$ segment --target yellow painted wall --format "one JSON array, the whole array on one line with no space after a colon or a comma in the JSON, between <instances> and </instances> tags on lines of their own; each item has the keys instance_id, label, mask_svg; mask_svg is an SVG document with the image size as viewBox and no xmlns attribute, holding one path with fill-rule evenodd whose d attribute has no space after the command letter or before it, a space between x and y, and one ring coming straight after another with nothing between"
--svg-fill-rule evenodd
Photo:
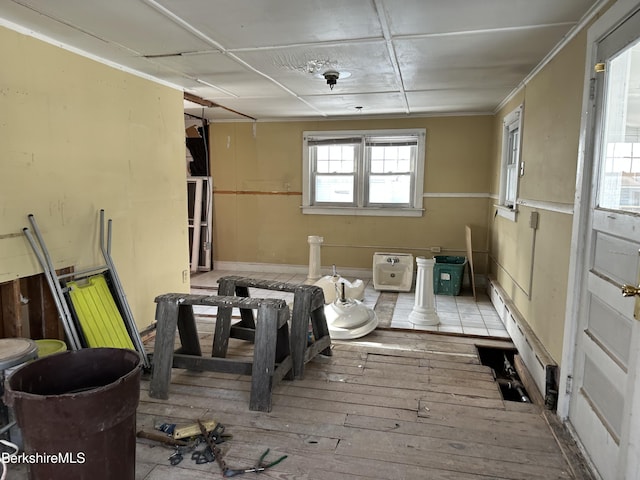
<instances>
[{"instance_id":1,"label":"yellow painted wall","mask_svg":"<svg viewBox=\"0 0 640 480\"><path fill-rule=\"evenodd\" d=\"M78 270L103 263L98 246L98 210L104 208L108 217L113 218L113 258L137 323L141 329L154 321L154 297L160 293L188 290L188 283L182 282L182 271L188 268L183 104L181 92L120 71L7 29L0 28L0 197L0 283L42 271L22 232L28 225L27 214L34 213L56 267L73 266Z\"/></svg>"},{"instance_id":2,"label":"yellow painted wall","mask_svg":"<svg viewBox=\"0 0 640 480\"><path fill-rule=\"evenodd\" d=\"M308 261L309 249L306 236L317 235L324 237L322 249L322 266L371 268L373 253L377 251L396 251L431 257L430 247L439 246L455 255L465 255L465 224L472 224L477 267L483 273L486 262L488 210L491 204L486 195L490 188L493 116L468 116L389 120L297 122L249 123L214 123L211 127L211 150L214 193L214 256L217 261L306 265ZM394 128L426 128L425 193L481 194L481 197L445 198L424 198L425 212L421 218L391 217L306 215L301 214L302 168L302 131L384 129Z\"/></svg>"},{"instance_id":3,"label":"yellow painted wall","mask_svg":"<svg viewBox=\"0 0 640 480\"><path fill-rule=\"evenodd\" d=\"M498 196L502 119L520 103L524 103L522 150L522 160L525 164L525 173L520 179L519 200L552 202L571 209L574 201L584 68L586 33L582 32L575 38L496 115L494 135L494 153L491 180L492 193ZM494 215L494 208L489 221L490 237L490 269L554 359L561 361L571 236L573 215L520 205L516 223ZM530 214L534 211L539 213L539 227L535 234L529 226Z\"/></svg>"}]
</instances>

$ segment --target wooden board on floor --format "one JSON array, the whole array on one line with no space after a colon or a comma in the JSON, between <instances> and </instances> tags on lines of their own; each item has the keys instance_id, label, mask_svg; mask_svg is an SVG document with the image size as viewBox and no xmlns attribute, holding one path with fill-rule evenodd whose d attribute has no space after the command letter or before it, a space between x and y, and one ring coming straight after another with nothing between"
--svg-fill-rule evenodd
<instances>
[{"instance_id":1,"label":"wooden board on floor","mask_svg":"<svg viewBox=\"0 0 640 480\"><path fill-rule=\"evenodd\" d=\"M466 252L468 261L469 269L470 282L474 299L477 300L475 284L474 267L473 258L472 239L472 235L471 228L468 224L465 226Z\"/></svg>"},{"instance_id":2,"label":"wooden board on floor","mask_svg":"<svg viewBox=\"0 0 640 480\"><path fill-rule=\"evenodd\" d=\"M530 399L536 405L544 406L545 401L534 380L523 361L520 355L514 355L514 367L519 376Z\"/></svg>"},{"instance_id":3,"label":"wooden board on floor","mask_svg":"<svg viewBox=\"0 0 640 480\"><path fill-rule=\"evenodd\" d=\"M398 296L398 292L380 292L379 296L374 307L375 312L379 322L377 328L387 328L391 326L394 311Z\"/></svg>"}]
</instances>

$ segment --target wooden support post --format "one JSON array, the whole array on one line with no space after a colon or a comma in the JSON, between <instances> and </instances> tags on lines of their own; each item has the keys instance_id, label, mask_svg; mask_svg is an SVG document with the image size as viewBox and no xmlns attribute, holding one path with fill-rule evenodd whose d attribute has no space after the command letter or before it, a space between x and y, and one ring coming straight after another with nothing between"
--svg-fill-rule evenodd
<instances>
[{"instance_id":1,"label":"wooden support post","mask_svg":"<svg viewBox=\"0 0 640 480\"><path fill-rule=\"evenodd\" d=\"M180 305L178 309L178 321L177 323L180 341L182 346L179 351L179 352L184 354L201 356L202 355L193 309L191 305Z\"/></svg>"},{"instance_id":2,"label":"wooden support post","mask_svg":"<svg viewBox=\"0 0 640 480\"><path fill-rule=\"evenodd\" d=\"M218 306L217 311L212 350L212 356L222 358L226 357L230 335L231 326L232 306Z\"/></svg>"},{"instance_id":3,"label":"wooden support post","mask_svg":"<svg viewBox=\"0 0 640 480\"><path fill-rule=\"evenodd\" d=\"M177 326L179 305L175 302L161 302L157 304L156 313L157 327L154 350L152 372L150 383L149 394L152 398L168 399L169 386L170 382L176 331Z\"/></svg>"},{"instance_id":4,"label":"wooden support post","mask_svg":"<svg viewBox=\"0 0 640 480\"><path fill-rule=\"evenodd\" d=\"M30 337L33 339L39 339L46 338L45 327L45 291L48 287L44 283L43 275L33 275L25 278L26 296L28 298ZM56 319L57 317L55 304L51 300L51 306ZM57 339L57 327L56 329L56 337Z\"/></svg>"},{"instance_id":5,"label":"wooden support post","mask_svg":"<svg viewBox=\"0 0 640 480\"><path fill-rule=\"evenodd\" d=\"M254 348L250 401L249 406L250 410L254 410L268 412L271 410L271 393L273 380L272 376L275 370L276 343L277 339L278 321L278 311L272 308L268 308L263 305L259 307L258 320L260 327L256 331L256 335Z\"/></svg>"},{"instance_id":6,"label":"wooden support post","mask_svg":"<svg viewBox=\"0 0 640 480\"><path fill-rule=\"evenodd\" d=\"M5 338L12 338L23 336L22 319L22 315L20 297L20 281L18 279L0 284L0 301L2 308L2 336Z\"/></svg>"},{"instance_id":7,"label":"wooden support post","mask_svg":"<svg viewBox=\"0 0 640 480\"><path fill-rule=\"evenodd\" d=\"M255 319L253 311L254 310L242 309L240 310L241 320L236 326L241 327L252 329L256 329L255 323ZM235 291L235 295L241 297L249 297L249 288L245 286L240 286L236 285Z\"/></svg>"}]
</instances>

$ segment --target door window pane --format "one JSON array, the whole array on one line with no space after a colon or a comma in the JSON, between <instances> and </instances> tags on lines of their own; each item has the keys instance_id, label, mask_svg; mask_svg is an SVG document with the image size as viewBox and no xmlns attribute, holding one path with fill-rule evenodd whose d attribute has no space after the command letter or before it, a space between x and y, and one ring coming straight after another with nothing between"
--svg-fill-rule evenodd
<instances>
[{"instance_id":1,"label":"door window pane","mask_svg":"<svg viewBox=\"0 0 640 480\"><path fill-rule=\"evenodd\" d=\"M600 207L632 212L640 212L640 43L621 52L606 65L606 98L604 118L598 201Z\"/></svg>"}]
</instances>

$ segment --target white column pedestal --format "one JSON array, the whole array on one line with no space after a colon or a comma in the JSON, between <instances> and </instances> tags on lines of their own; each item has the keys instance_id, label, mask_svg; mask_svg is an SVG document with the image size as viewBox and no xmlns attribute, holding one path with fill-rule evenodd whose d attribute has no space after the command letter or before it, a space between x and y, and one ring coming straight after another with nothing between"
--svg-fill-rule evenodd
<instances>
[{"instance_id":1,"label":"white column pedestal","mask_svg":"<svg viewBox=\"0 0 640 480\"><path fill-rule=\"evenodd\" d=\"M312 284L321 278L321 245L323 242L323 237L319 236L308 236L309 249L309 269L308 276L305 283Z\"/></svg>"},{"instance_id":2,"label":"white column pedestal","mask_svg":"<svg viewBox=\"0 0 640 480\"><path fill-rule=\"evenodd\" d=\"M416 257L417 269L415 295L415 302L414 307L409 316L409 320L413 325L430 326L438 325L440 322L435 307L435 299L433 287L433 271L435 260L422 257Z\"/></svg>"}]
</instances>

